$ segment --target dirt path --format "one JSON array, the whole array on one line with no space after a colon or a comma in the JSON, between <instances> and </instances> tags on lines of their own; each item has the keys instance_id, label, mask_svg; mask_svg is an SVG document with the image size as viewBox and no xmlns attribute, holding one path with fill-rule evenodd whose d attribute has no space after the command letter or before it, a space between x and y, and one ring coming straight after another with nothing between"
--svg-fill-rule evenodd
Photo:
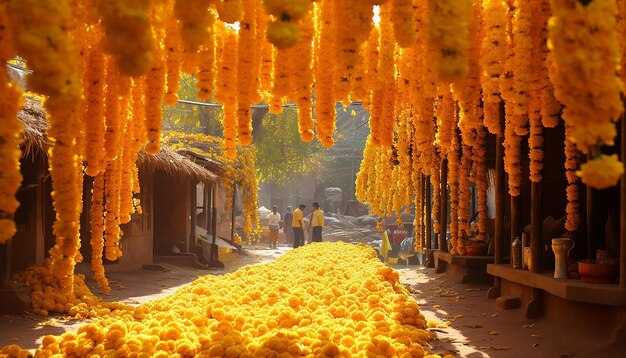
<instances>
[{"instance_id":1,"label":"dirt path","mask_svg":"<svg viewBox=\"0 0 626 358\"><path fill-rule=\"evenodd\" d=\"M435 274L433 270L415 266L399 266L394 266L401 274L401 278L420 305L423 313L428 319L439 324L435 331L437 335L430 343L429 351L436 353L451 353L458 357L480 358L485 357L587 357L610 356L606 354L599 355L598 350L604 342L564 331L550 322L526 320L521 309L506 311L497 311L494 301L486 298L487 286L460 285L445 274ZM220 270L205 270L164 264L165 271L140 270L109 274L113 294L106 297L108 301L118 300L134 306L169 294L201 275L211 274L218 275L233 271L241 267L270 261L290 250L284 246L275 251L259 248L247 250L246 256L235 253L219 256L227 268ZM59 317L42 317L28 314L19 316L0 316L0 346L15 344L32 349L39 345L43 336L50 334L59 335L68 330L75 330L85 321L74 321ZM95 282L88 280L89 284L96 293Z\"/></svg>"}]
</instances>

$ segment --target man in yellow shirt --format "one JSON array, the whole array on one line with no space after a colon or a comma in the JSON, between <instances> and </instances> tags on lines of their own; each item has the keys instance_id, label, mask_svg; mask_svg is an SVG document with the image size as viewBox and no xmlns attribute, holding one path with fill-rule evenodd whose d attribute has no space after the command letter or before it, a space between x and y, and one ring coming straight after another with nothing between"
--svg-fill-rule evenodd
<instances>
[{"instance_id":1,"label":"man in yellow shirt","mask_svg":"<svg viewBox=\"0 0 626 358\"><path fill-rule=\"evenodd\" d=\"M319 202L313 202L312 207L311 220L309 226L312 227L312 242L322 242L322 231L324 224L324 212L320 208Z\"/></svg>"},{"instance_id":2,"label":"man in yellow shirt","mask_svg":"<svg viewBox=\"0 0 626 358\"><path fill-rule=\"evenodd\" d=\"M294 249L304 245L304 221L303 210L307 207L303 204L300 204L297 209L293 213L292 226L294 239L293 242L293 247Z\"/></svg>"}]
</instances>

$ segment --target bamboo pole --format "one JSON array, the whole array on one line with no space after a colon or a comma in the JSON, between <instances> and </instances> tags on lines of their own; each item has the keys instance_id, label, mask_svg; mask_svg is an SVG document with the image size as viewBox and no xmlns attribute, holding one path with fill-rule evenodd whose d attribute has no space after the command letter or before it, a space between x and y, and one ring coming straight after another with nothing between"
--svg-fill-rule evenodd
<instances>
[{"instance_id":1,"label":"bamboo pole","mask_svg":"<svg viewBox=\"0 0 626 358\"><path fill-rule=\"evenodd\" d=\"M442 158L440 167L441 173L441 177L440 204L440 223L439 246L439 250L447 253L447 245L446 241L447 225L448 218L447 217L448 212L447 203L447 160Z\"/></svg>"},{"instance_id":2,"label":"bamboo pole","mask_svg":"<svg viewBox=\"0 0 626 358\"><path fill-rule=\"evenodd\" d=\"M510 196L510 233L509 248L512 243L519 235L520 229L519 231L520 222L519 217L520 196ZM510 262L512 265L513 259L513 252L508 256L510 256Z\"/></svg>"}]
</instances>

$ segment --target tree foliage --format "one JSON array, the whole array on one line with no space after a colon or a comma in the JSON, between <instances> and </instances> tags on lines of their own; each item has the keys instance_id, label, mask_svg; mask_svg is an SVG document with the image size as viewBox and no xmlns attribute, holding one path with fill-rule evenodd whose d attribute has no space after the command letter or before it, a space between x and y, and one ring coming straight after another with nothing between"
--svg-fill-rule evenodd
<instances>
[{"instance_id":1,"label":"tree foliage","mask_svg":"<svg viewBox=\"0 0 626 358\"><path fill-rule=\"evenodd\" d=\"M308 143L302 142L298 131L297 112L296 108L284 108L283 112L278 115L268 113L263 118L259 127L255 129L254 135L257 148L257 166L259 179L265 182L279 184L285 184L291 177L311 172L318 167L323 147L316 139Z\"/></svg>"}]
</instances>

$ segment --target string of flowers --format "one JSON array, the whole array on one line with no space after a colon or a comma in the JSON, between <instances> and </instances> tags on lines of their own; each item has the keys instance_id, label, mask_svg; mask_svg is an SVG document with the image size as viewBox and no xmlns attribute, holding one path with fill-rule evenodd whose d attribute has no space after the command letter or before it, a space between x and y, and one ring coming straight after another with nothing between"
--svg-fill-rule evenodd
<instances>
[{"instance_id":1,"label":"string of flowers","mask_svg":"<svg viewBox=\"0 0 626 358\"><path fill-rule=\"evenodd\" d=\"M94 278L103 293L107 293L111 291L105 274L105 270L102 262L102 258L104 247L104 242L103 238L104 232L104 182L104 174L100 173L94 179L91 200L90 216L91 238L91 269L94 274Z\"/></svg>"},{"instance_id":2,"label":"string of flowers","mask_svg":"<svg viewBox=\"0 0 626 358\"><path fill-rule=\"evenodd\" d=\"M504 72L504 65L506 58L506 53L504 49L506 45L506 31L508 24L508 7L504 1L498 0L484 0L484 11L482 32L484 36L481 43L480 58L482 96L484 107L484 123L490 133L497 135L502 135L499 112L499 107L501 99L500 94L500 79Z\"/></svg>"},{"instance_id":3,"label":"string of flowers","mask_svg":"<svg viewBox=\"0 0 626 358\"><path fill-rule=\"evenodd\" d=\"M432 50L433 62L437 69L437 75L440 81L450 83L454 82L463 78L469 70L468 59L468 41L470 20L472 12L472 0L428 0L428 6L430 13L430 46ZM450 21L450 19L455 19L455 21Z\"/></svg>"},{"instance_id":4,"label":"string of flowers","mask_svg":"<svg viewBox=\"0 0 626 358\"><path fill-rule=\"evenodd\" d=\"M3 170L0 180L0 245L12 239L17 229L12 217L20 204L15 197L22 181L22 176L20 170L20 162L21 152L19 148L19 137L24 127L17 118L18 109L23 105L22 93L19 88L9 82L6 66L1 66L0 71L0 121L2 125L0 129L0 166ZM5 4L0 4L0 62L4 63L14 55L10 35L7 31L8 22Z\"/></svg>"},{"instance_id":5,"label":"string of flowers","mask_svg":"<svg viewBox=\"0 0 626 358\"><path fill-rule=\"evenodd\" d=\"M334 16L332 3L325 1L320 4L320 16L318 25L320 34L320 40L319 49L316 53L315 76L315 82L316 104L314 109L316 118L316 135L321 144L326 147L331 147L334 143L333 134L335 130L336 126L335 122L336 118L334 84L334 73L335 67L333 61L335 50L335 45L332 20Z\"/></svg>"},{"instance_id":6,"label":"string of flowers","mask_svg":"<svg viewBox=\"0 0 626 358\"><path fill-rule=\"evenodd\" d=\"M197 80L197 97L201 100L208 100L212 99L215 86L215 69L216 59L215 32L212 26L207 33L198 55L199 59L196 72ZM215 20L215 16L213 11L208 11L207 20L209 24L213 24Z\"/></svg>"},{"instance_id":7,"label":"string of flowers","mask_svg":"<svg viewBox=\"0 0 626 358\"><path fill-rule=\"evenodd\" d=\"M624 87L616 71L619 65L620 53L616 17L618 12L616 0L594 0L586 5L574 0L551 0L552 10L552 17L549 28L549 48L551 49L556 70L551 79L554 85L554 95L567 109L562 116L566 124L572 127L569 139L575 144L578 150L590 155L590 159L583 165L578 173L584 183L599 190L616 184L624 172L623 165L616 155L609 156L600 154L599 147L603 145L613 145L616 132L614 123L625 110L621 97ZM575 51L578 56L570 56Z\"/></svg>"},{"instance_id":8,"label":"string of flowers","mask_svg":"<svg viewBox=\"0 0 626 358\"><path fill-rule=\"evenodd\" d=\"M237 112L237 116L238 140L240 145L246 146L251 144L252 140L252 121L251 106L255 101L257 91L255 76L257 70L256 65L256 26L255 22L257 9L256 4L256 0L242 0L242 4L244 9L244 14L240 23L240 27L238 35L237 66L237 99L238 103Z\"/></svg>"},{"instance_id":9,"label":"string of flowers","mask_svg":"<svg viewBox=\"0 0 626 358\"><path fill-rule=\"evenodd\" d=\"M566 220L565 227L567 231L572 232L576 231L578 229L580 220L578 211L579 205L579 198L578 179L576 172L578 165L579 156L575 144L569 140L572 128L566 124L565 129L565 171L567 182L566 195L567 199L566 210Z\"/></svg>"},{"instance_id":10,"label":"string of flowers","mask_svg":"<svg viewBox=\"0 0 626 358\"><path fill-rule=\"evenodd\" d=\"M13 37L13 43L17 54L26 60L33 72L29 80L30 90L48 97L45 104L51 126L48 130L49 136L55 139L49 159L53 190L53 203L57 216L53 228L56 239L54 247L50 250L51 264L51 272L59 279L63 279L61 286L71 292L73 285L73 272L79 245L79 234L78 225L80 210L79 200L81 193L76 192L79 185L76 139L80 134L80 113L82 93L78 73L78 62L73 41L65 29L65 25L71 22L71 12L67 1L21 1L13 0L8 3L7 12ZM48 34L44 40L38 34Z\"/></svg>"},{"instance_id":11,"label":"string of flowers","mask_svg":"<svg viewBox=\"0 0 626 358\"><path fill-rule=\"evenodd\" d=\"M298 107L298 128L301 139L305 142L309 142L314 139L314 134L313 130L314 124L312 117L312 87L314 79L311 63L311 59L313 50L312 46L314 33L314 20L310 17L301 20L299 25L300 27L301 38L298 44L294 47L294 51L298 54L293 60L294 76L292 80L295 92L296 100L295 100Z\"/></svg>"},{"instance_id":12,"label":"string of flowers","mask_svg":"<svg viewBox=\"0 0 626 358\"><path fill-rule=\"evenodd\" d=\"M223 106L224 113L223 122L223 126L224 130L223 134L224 140L223 145L225 149L225 155L232 159L236 157L237 132L236 117L237 106L236 91L237 76L236 65L232 60L237 58L237 49L238 51L237 39L235 31L224 28L218 35L222 37L223 45L223 51L219 59L216 84L216 98Z\"/></svg>"},{"instance_id":13,"label":"string of flowers","mask_svg":"<svg viewBox=\"0 0 626 358\"><path fill-rule=\"evenodd\" d=\"M95 0L96 6L102 20L102 25L106 34L105 39L107 52L114 56L120 73L124 75L139 76L148 73L154 60L158 56L155 52L158 48L152 31L151 20L149 14L150 1L100 0ZM124 23L132 23L134 26L123 26ZM132 40L133 46L127 46Z\"/></svg>"}]
</instances>

